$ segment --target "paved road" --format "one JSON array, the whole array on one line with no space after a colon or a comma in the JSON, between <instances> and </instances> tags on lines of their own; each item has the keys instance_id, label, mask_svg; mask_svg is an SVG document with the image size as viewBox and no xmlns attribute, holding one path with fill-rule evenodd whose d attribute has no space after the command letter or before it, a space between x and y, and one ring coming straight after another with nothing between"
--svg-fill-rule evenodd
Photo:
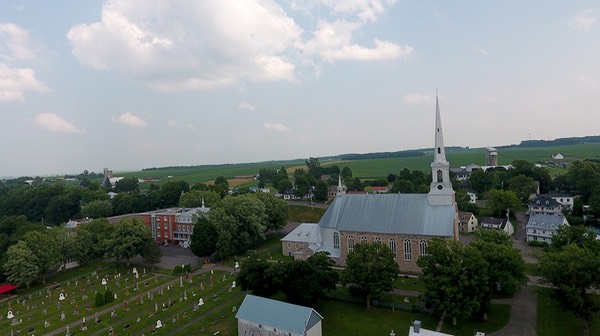
<instances>
[{"instance_id":1,"label":"paved road","mask_svg":"<svg viewBox=\"0 0 600 336\"><path fill-rule=\"evenodd\" d=\"M488 334L488 336L536 336L536 325L537 303L537 299L535 291L535 286L528 285L521 287L523 288L510 299L492 300L493 303L497 303L510 304L512 307L510 317L508 324L498 331Z\"/></svg>"}]
</instances>

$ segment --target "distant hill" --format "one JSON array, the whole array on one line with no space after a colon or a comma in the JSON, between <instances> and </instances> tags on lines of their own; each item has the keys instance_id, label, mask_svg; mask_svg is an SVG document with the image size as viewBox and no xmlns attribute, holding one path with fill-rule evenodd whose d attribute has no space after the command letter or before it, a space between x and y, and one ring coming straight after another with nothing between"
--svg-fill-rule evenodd
<instances>
[{"instance_id":1,"label":"distant hill","mask_svg":"<svg viewBox=\"0 0 600 336\"><path fill-rule=\"evenodd\" d=\"M600 136L587 136L581 137L560 138L553 140L524 140L518 145L503 146L499 146L500 148L521 147L540 147L561 146L583 144L596 143L600 143Z\"/></svg>"}]
</instances>

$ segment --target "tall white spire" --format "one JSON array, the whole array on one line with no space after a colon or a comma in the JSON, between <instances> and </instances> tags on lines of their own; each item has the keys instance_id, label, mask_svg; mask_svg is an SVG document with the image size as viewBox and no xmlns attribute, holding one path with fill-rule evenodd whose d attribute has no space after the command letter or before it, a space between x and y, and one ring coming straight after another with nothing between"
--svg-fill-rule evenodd
<instances>
[{"instance_id":1,"label":"tall white spire","mask_svg":"<svg viewBox=\"0 0 600 336\"><path fill-rule=\"evenodd\" d=\"M341 175L340 173L338 176L338 183L336 195L341 195L346 193L346 187L342 184Z\"/></svg>"},{"instance_id":2,"label":"tall white spire","mask_svg":"<svg viewBox=\"0 0 600 336\"><path fill-rule=\"evenodd\" d=\"M430 205L454 205L455 201L454 194L450 180L449 173L450 167L449 163L446 159L442 125L439 104L439 100L436 91L436 111L435 134L435 142L433 163L431 163L432 173L432 182L430 187L430 191L428 195Z\"/></svg>"},{"instance_id":3,"label":"tall white spire","mask_svg":"<svg viewBox=\"0 0 600 336\"><path fill-rule=\"evenodd\" d=\"M436 114L435 147L434 162L444 163L448 163L446 159L445 153L445 149L443 137L443 133L440 113L439 102L437 95L436 96Z\"/></svg>"}]
</instances>

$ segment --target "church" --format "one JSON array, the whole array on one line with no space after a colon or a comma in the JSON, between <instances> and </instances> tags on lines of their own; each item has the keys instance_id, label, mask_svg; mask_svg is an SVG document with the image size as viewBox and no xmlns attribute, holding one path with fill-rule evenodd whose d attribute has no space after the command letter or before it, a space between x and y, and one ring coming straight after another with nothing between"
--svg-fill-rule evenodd
<instances>
[{"instance_id":1,"label":"church","mask_svg":"<svg viewBox=\"0 0 600 336\"><path fill-rule=\"evenodd\" d=\"M439 101L436 96L435 144L433 160L431 164L432 180L429 193L425 194L346 194L340 181L338 188L338 194L318 223L304 223L300 225L281 240L284 255L292 256L296 259L304 260L316 252L327 251L338 266L345 266L346 257L358 243L377 242L387 245L393 253L403 273L419 273L421 269L415 264L420 255L427 255L427 243L431 238L458 239L458 213L449 174L450 166L446 159L439 105Z\"/></svg>"}]
</instances>

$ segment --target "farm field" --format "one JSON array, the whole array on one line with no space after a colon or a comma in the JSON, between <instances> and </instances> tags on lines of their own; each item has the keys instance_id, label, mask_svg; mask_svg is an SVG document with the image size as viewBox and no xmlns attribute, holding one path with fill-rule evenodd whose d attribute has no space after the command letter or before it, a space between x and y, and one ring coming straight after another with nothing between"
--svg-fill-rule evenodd
<instances>
[{"instance_id":1,"label":"farm field","mask_svg":"<svg viewBox=\"0 0 600 336\"><path fill-rule=\"evenodd\" d=\"M304 160L291 160L260 163L252 163L173 168L165 168L132 172L115 173L115 176L131 176L141 178L153 178L159 180L158 184L168 181L169 175L174 180L184 180L190 184L210 182L219 176L224 176L230 179L238 177L234 184L239 185L245 185L249 183L248 177L257 174L261 168L276 169L284 165L291 175L296 168L304 168ZM424 156L346 161L321 161L322 166L337 165L341 168L347 166L352 169L353 176L363 179L385 178L390 172L396 174L403 169L430 171L431 155L427 152ZM524 160L532 162L551 161L551 154L562 153L566 161L580 160L600 157L600 144L582 144L578 145L539 147L522 147L498 148L499 160L500 165L509 164L514 160ZM447 157L452 167L459 167L473 163L484 165L484 148L468 149L447 151ZM557 175L565 171L554 167L551 174Z\"/></svg>"}]
</instances>

